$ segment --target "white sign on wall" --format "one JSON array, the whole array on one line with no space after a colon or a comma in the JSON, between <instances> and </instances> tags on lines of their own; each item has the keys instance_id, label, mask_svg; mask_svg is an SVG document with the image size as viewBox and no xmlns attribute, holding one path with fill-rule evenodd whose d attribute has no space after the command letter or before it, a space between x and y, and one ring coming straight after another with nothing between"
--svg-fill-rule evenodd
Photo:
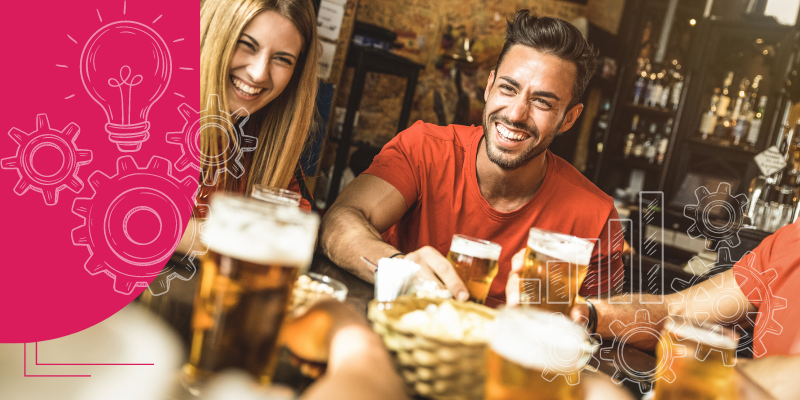
<instances>
[{"instance_id":1,"label":"white sign on wall","mask_svg":"<svg viewBox=\"0 0 800 400\"><path fill-rule=\"evenodd\" d=\"M787 165L783 153L782 155L776 146L773 146L755 156L754 159L759 168L764 176L769 176L781 170Z\"/></svg>"},{"instance_id":2,"label":"white sign on wall","mask_svg":"<svg viewBox=\"0 0 800 400\"><path fill-rule=\"evenodd\" d=\"M333 41L337 41L345 12L345 1L329 0L321 0L318 16L318 33L320 37Z\"/></svg>"}]
</instances>

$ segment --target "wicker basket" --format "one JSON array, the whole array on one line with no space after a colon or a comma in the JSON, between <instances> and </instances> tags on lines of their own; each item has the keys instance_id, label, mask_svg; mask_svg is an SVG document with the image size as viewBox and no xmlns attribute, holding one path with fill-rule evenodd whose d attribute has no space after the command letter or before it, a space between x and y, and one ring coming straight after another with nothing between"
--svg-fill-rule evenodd
<instances>
[{"instance_id":1,"label":"wicker basket","mask_svg":"<svg viewBox=\"0 0 800 400\"><path fill-rule=\"evenodd\" d=\"M374 300L369 304L368 317L373 323L373 329L382 337L385 344L391 353L404 380L413 394L437 400L464 399L483 399L486 371L486 342L482 340L469 340L461 341L440 339L420 332L407 331L397 327L402 315L415 310L423 310L430 304L439 305L448 300L461 312L475 313L493 320L496 314L495 310L473 303L461 303L446 299L415 298L408 296L403 296L392 302L382 303Z\"/></svg>"}]
</instances>

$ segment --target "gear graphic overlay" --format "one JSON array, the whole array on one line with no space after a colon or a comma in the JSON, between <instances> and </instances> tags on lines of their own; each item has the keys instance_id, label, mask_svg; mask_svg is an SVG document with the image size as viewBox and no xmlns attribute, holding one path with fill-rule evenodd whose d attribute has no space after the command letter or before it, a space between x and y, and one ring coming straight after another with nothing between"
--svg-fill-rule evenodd
<instances>
[{"instance_id":1,"label":"gear graphic overlay","mask_svg":"<svg viewBox=\"0 0 800 400\"><path fill-rule=\"evenodd\" d=\"M572 330L562 329L558 338L550 338L546 344L534 337L535 345L528 354L530 361L537 364L543 362L544 366L541 377L550 383L561 374L569 385L576 385L580 383L580 373L589 366L590 361L594 361L595 365L600 361L595 358L594 353L603 341L598 334L589 334L582 330ZM571 326L575 325L562 314L557 312L550 315L550 326ZM577 325L588 326L588 320L577 323ZM582 366L576 372L575 365ZM587 335L591 338L587 341Z\"/></svg>"},{"instance_id":2,"label":"gear graphic overlay","mask_svg":"<svg viewBox=\"0 0 800 400\"><path fill-rule=\"evenodd\" d=\"M716 288L713 296L703 288L684 290L705 280L710 276L717 275L732 268L736 261L732 260L728 248L722 248L719 253L720 261L704 275L695 277L687 281L677 278L672 284L672 288L677 291L683 301L669 305L670 314L676 313L680 310L685 310L684 314L693 325L712 323L731 327L739 336L738 349L748 348L756 340L762 343L761 351L753 346L754 354L759 357L764 355L762 340L765 334L781 334L783 327L774 317L774 313L787 307L786 298L775 296L771 286L778 278L776 270L772 269L759 273L752 266L755 253L749 252L742 258L748 264L741 268L734 269L733 277L723 276L712 282ZM728 303L739 298L736 287L742 287L748 282L752 283L754 288L751 293L745 293L748 299L753 298L760 299L761 304L757 312L747 312L747 304L740 303L736 313L728 315L720 310L719 304L724 301ZM746 319L749 324L756 327L752 335L742 326L734 322ZM704 360L708 352L702 353L698 349L697 359ZM732 279L741 285L731 285L724 279ZM701 259L695 257L692 262L702 263ZM760 324L756 326L756 320L761 320Z\"/></svg>"},{"instance_id":3,"label":"gear graphic overlay","mask_svg":"<svg viewBox=\"0 0 800 400\"><path fill-rule=\"evenodd\" d=\"M0 163L3 169L16 169L19 176L19 180L13 191L20 197L30 189L43 194L45 205L51 206L57 203L60 191L67 188L78 194L85 186L78 176L79 167L90 163L92 159L92 151L78 149L75 141L81 131L77 124L71 123L60 131L51 128L46 114L37 114L36 119L36 130L29 134L13 127L7 134L19 145L15 156L2 159ZM37 152L47 148L57 151L61 158L61 165L54 171L49 170L53 168L42 168L41 162L46 161L52 165L52 157Z\"/></svg>"},{"instance_id":4,"label":"gear graphic overlay","mask_svg":"<svg viewBox=\"0 0 800 400\"><path fill-rule=\"evenodd\" d=\"M616 381L622 382L626 380L639 385L640 393L644 394L651 389L652 383L657 380L662 379L668 382L673 382L677 375L671 370L673 358L685 356L686 352L685 346L675 343L664 347L661 341L658 342L664 356L660 358L654 368L648 371L642 371L632 367L626 359L625 345L635 335L649 334L657 340L662 337L658 327L660 323L651 321L649 313L646 309L641 309L636 312L634 321L627 325L618 320L614 321L609 327L613 334L616 346L601 349L600 358L613 364L616 370L612 378Z\"/></svg>"},{"instance_id":5,"label":"gear graphic overlay","mask_svg":"<svg viewBox=\"0 0 800 400\"><path fill-rule=\"evenodd\" d=\"M740 240L738 234L741 227L740 223L745 213L748 201L745 193L734 196L730 195L731 185L725 181L718 185L717 192L710 192L706 187L698 187L695 192L698 203L686 205L684 209L684 215L694 221L686 233L693 239L701 237L706 239L706 250L715 250L720 243L724 242L731 248L740 245ZM712 216L718 223L711 222Z\"/></svg>"},{"instance_id":6,"label":"gear graphic overlay","mask_svg":"<svg viewBox=\"0 0 800 400\"><path fill-rule=\"evenodd\" d=\"M195 110L184 102L177 108L185 121L182 131L167 133L166 139L168 143L181 145L182 155L174 165L180 172L191 166L203 174L207 167L214 167L212 176L203 176L203 185L212 186L216 184L219 175L227 172L238 179L244 172L244 167L242 163L243 153L255 151L258 138L244 134L243 127L249 118L249 114L243 107L230 115L221 108L218 95L209 95L207 107L202 113ZM200 139L202 132L207 129L224 133L220 139L220 150L216 155L203 154L200 147ZM231 121L238 121L234 125Z\"/></svg>"},{"instance_id":7,"label":"gear graphic overlay","mask_svg":"<svg viewBox=\"0 0 800 400\"><path fill-rule=\"evenodd\" d=\"M154 295L161 295L169 289L170 281L176 278L186 281L193 277L197 268L192 264L181 266L173 264L163 267L164 263L173 253L183 234L183 227L187 224L185 211L194 205L194 196L187 195L189 187L196 192L197 182L188 177L180 181L172 176L172 164L163 158L154 155L146 167L140 169L131 156L122 156L117 161L117 174L110 177L98 170L89 177L89 183L94 192L92 197L74 199L72 212L83 218L84 224L72 230L73 245L87 247L90 255L83 267L92 275L104 273L113 279L113 289L118 293L131 295L136 287L147 287L150 279L155 277L149 288Z\"/></svg>"}]
</instances>

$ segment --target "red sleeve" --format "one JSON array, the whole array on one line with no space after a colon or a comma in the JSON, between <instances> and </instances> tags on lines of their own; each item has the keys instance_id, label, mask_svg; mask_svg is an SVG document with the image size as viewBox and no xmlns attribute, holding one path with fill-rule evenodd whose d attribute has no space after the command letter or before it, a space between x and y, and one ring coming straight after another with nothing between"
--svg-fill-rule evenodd
<instances>
[{"instance_id":1,"label":"red sleeve","mask_svg":"<svg viewBox=\"0 0 800 400\"><path fill-rule=\"evenodd\" d=\"M293 176L287 188L289 190L297 193L301 193L300 185L296 178ZM300 208L307 211L312 211L311 203L305 198L301 198L300 203Z\"/></svg>"},{"instance_id":2,"label":"red sleeve","mask_svg":"<svg viewBox=\"0 0 800 400\"><path fill-rule=\"evenodd\" d=\"M422 121L418 121L406 130L400 133L382 148L381 152L375 157L371 165L364 173L376 176L391 184L403 195L409 208L417 201L420 190L420 180L418 175L419 169L417 165L420 161L413 159L414 155L420 155L425 153L421 149L424 125Z\"/></svg>"},{"instance_id":3,"label":"red sleeve","mask_svg":"<svg viewBox=\"0 0 800 400\"><path fill-rule=\"evenodd\" d=\"M622 260L622 254L624 243L624 236L616 209L612 208L601 233L598 237L586 277L579 293L582 296L595 296L608 292L612 287L616 287L624 278L624 268Z\"/></svg>"},{"instance_id":4,"label":"red sleeve","mask_svg":"<svg viewBox=\"0 0 800 400\"><path fill-rule=\"evenodd\" d=\"M774 289L785 285L789 286L794 285L800 280L793 272L800 269L800 251L798 251L798 243L800 243L800 222L795 222L781 228L773 234L767 237L752 251L748 253L734 265L733 269L736 280L740 288L747 296L749 301L757 308L761 307L762 300L759 285L767 284ZM769 282L764 271L774 269L778 279L774 282ZM761 281L767 280L766 282L757 282L752 273L747 273L746 269L759 275Z\"/></svg>"}]
</instances>

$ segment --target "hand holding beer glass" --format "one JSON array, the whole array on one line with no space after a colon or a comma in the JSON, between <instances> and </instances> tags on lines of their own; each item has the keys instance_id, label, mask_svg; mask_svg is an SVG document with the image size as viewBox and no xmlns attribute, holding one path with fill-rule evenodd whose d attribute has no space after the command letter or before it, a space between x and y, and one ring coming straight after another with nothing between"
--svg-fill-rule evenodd
<instances>
[{"instance_id":1,"label":"hand holding beer glass","mask_svg":"<svg viewBox=\"0 0 800 400\"><path fill-rule=\"evenodd\" d=\"M583 388L580 384L580 374L599 345L589 341L589 337L584 329L568 320L563 315L534 308L505 308L496 317L494 325L495 332L490 340L487 358L487 378L485 394L485 400L537 400L542 399L577 400L583 398Z\"/></svg>"},{"instance_id":2,"label":"hand holding beer glass","mask_svg":"<svg viewBox=\"0 0 800 400\"><path fill-rule=\"evenodd\" d=\"M672 316L667 319L656 349L657 363L655 390L655 400L673 400L696 399L701 400L736 399L738 388L734 379L735 375L734 367L736 360L736 352L739 335L731 329L716 325L693 325L688 319L678 316Z\"/></svg>"},{"instance_id":3,"label":"hand holding beer glass","mask_svg":"<svg viewBox=\"0 0 800 400\"><path fill-rule=\"evenodd\" d=\"M211 211L204 238L209 246L209 252L201 258L200 281L195 295L192 328L193 334L189 360L183 369L183 383L194 394L198 394L200 385L214 373L227 368L243 369L265 384L270 382L276 357L278 335L291 298L293 286L299 274L305 272L311 261L319 223L318 216L295 207L277 206L256 200L227 194L216 194L211 201Z\"/></svg>"},{"instance_id":4,"label":"hand holding beer glass","mask_svg":"<svg viewBox=\"0 0 800 400\"><path fill-rule=\"evenodd\" d=\"M498 262L502 248L497 244L483 240L457 234L453 237L447 258L459 276L466 286L469 293L469 300L480 304L484 304L493 280L498 272Z\"/></svg>"},{"instance_id":5,"label":"hand holding beer glass","mask_svg":"<svg viewBox=\"0 0 800 400\"><path fill-rule=\"evenodd\" d=\"M572 307L579 290L586 276L594 247L594 243L589 241L572 236L535 228L531 228L522 268L519 272L519 304L524 305L533 305L554 312L560 312L567 315Z\"/></svg>"}]
</instances>

